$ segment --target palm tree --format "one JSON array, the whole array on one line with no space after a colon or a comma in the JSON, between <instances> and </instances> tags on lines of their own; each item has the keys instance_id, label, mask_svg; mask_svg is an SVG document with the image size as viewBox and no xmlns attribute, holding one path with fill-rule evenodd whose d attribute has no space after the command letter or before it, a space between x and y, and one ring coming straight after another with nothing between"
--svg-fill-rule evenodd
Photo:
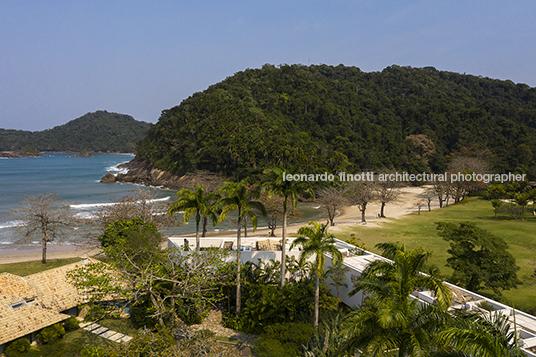
<instances>
[{"instance_id":1,"label":"palm tree","mask_svg":"<svg viewBox=\"0 0 536 357\"><path fill-rule=\"evenodd\" d=\"M240 274L241 264L240 259L241 237L242 219L246 216L250 218L254 229L255 230L257 226L257 217L255 213L255 210L259 212L264 216L267 214L263 204L254 200L256 197L248 191L248 185L245 179L238 182L225 182L223 187L218 191L228 196L220 199L220 205L222 208L219 218L219 222L223 221L231 211L237 211L238 216L237 233L237 282L236 311L237 315L240 315L241 309L241 278Z\"/></svg>"},{"instance_id":2,"label":"palm tree","mask_svg":"<svg viewBox=\"0 0 536 357\"><path fill-rule=\"evenodd\" d=\"M305 181L289 181L284 178L285 170L280 167L274 167L264 171L266 178L261 186L263 191L268 191L270 195L277 195L284 198L283 205L283 219L282 236L281 277L281 286L283 287L285 282L286 238L287 219L288 207L288 201L290 200L293 209L295 209L299 195L303 194L307 194L314 198L315 197L314 192L309 182Z\"/></svg>"},{"instance_id":3,"label":"palm tree","mask_svg":"<svg viewBox=\"0 0 536 357\"><path fill-rule=\"evenodd\" d=\"M171 215L176 212L184 211L182 219L183 223L187 223L191 215L195 214L196 220L196 252L199 253L200 251L199 224L202 217L210 217L216 227L217 221L214 204L213 203L220 197L215 193L206 194L203 185L197 184L194 191L187 189L182 189L177 192L178 199L171 206L168 211L168 215Z\"/></svg>"},{"instance_id":4,"label":"palm tree","mask_svg":"<svg viewBox=\"0 0 536 357\"><path fill-rule=\"evenodd\" d=\"M321 224L311 221L308 223L312 226L303 226L298 231L298 236L292 243L291 248L297 245L301 245L302 249L300 256L300 260L301 264L311 256L315 255L315 262L314 266L315 278L315 295L314 318L314 327L318 327L319 311L319 297L320 277L324 276L325 258L324 252L332 255L332 264L339 264L343 258L341 252L334 246L335 238L332 234L328 234L327 231L329 225L329 221L325 224Z\"/></svg>"},{"instance_id":5,"label":"palm tree","mask_svg":"<svg viewBox=\"0 0 536 357\"><path fill-rule=\"evenodd\" d=\"M358 350L368 353L372 356L419 356L426 353L432 346L433 337L448 320L449 316L447 310L451 302L451 292L437 274L429 275L420 273L426 268L425 264L430 254L421 249L408 251L404 246L396 243L385 243L376 246L385 252L393 261L377 260L369 264L360 278L355 283L355 288L350 292L351 296L362 290L367 294L367 299L361 307L348 314L344 326L344 333L347 339L346 346L350 352ZM409 295L416 290L427 290L432 291L436 299L433 304L424 304Z\"/></svg>"},{"instance_id":6,"label":"palm tree","mask_svg":"<svg viewBox=\"0 0 536 357\"><path fill-rule=\"evenodd\" d=\"M483 312L479 313L462 311L457 311L451 325L446 328L437 335L436 341L447 349L457 353L463 353L464 356L484 357L505 356L512 356L520 357L526 355L518 348L517 341L517 337L515 329L511 330L511 326L508 317L499 312L493 313Z\"/></svg>"}]
</instances>

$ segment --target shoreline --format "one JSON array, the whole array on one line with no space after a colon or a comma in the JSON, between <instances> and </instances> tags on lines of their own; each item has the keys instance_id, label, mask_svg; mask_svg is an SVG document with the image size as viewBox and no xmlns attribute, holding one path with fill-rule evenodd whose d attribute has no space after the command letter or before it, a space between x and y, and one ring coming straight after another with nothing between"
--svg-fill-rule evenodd
<instances>
[{"instance_id":1,"label":"shoreline","mask_svg":"<svg viewBox=\"0 0 536 357\"><path fill-rule=\"evenodd\" d=\"M40 261L42 256L42 248L40 244L33 244L31 245L14 245L0 248L0 264L5 264L26 262L33 261ZM92 256L98 254L101 250L96 246L83 246L71 244L47 244L47 260L62 259L80 257L87 255Z\"/></svg>"},{"instance_id":2,"label":"shoreline","mask_svg":"<svg viewBox=\"0 0 536 357\"><path fill-rule=\"evenodd\" d=\"M371 227L380 227L385 219L377 217L380 210L380 204L374 203L367 206L366 224L361 223L361 213L356 206L343 206L339 211L339 215L334 219L335 225L328 227L332 233L336 233L346 227L357 225ZM418 196L424 191L425 187L402 187L398 200L385 206L385 215L389 218L393 218L398 219L412 212L416 211L415 204L422 199ZM31 245L16 245L4 247L0 247L0 264L16 263L41 260L41 244L35 244ZM47 247L47 259L60 259L80 257L87 255L92 256L100 253L101 249L95 245L65 244L49 244ZM258 229L254 232L249 228L247 232L248 236L263 237L269 237L270 232L270 228L264 228ZM207 237L227 237L236 235L236 231L207 232ZM302 222L293 224L287 227L287 235L296 234L300 227L308 225L308 222ZM282 228L280 225L275 231L276 238L281 236ZM182 236L195 236L195 233L180 235ZM432 209L438 208L438 204L433 204ZM163 242L162 246L167 248L167 242ZM424 205L422 209L426 210L428 206Z\"/></svg>"}]
</instances>

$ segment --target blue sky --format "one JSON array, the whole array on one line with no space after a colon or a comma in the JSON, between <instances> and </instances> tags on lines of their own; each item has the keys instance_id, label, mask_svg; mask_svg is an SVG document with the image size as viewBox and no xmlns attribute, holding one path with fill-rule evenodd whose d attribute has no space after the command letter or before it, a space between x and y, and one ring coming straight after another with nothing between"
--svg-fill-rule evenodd
<instances>
[{"instance_id":1,"label":"blue sky","mask_svg":"<svg viewBox=\"0 0 536 357\"><path fill-rule=\"evenodd\" d=\"M104 110L132 115L137 120L156 122L162 111L180 103L185 98L246 68L258 68L265 64L320 64L356 66L365 71L379 71L392 64L417 67L433 66L437 69L501 79L536 86L536 1L412 1L374 0L336 1L277 1L130 1L110 0L104 1L0 0L0 128L31 130L42 130L63 124L88 112Z\"/></svg>"}]
</instances>

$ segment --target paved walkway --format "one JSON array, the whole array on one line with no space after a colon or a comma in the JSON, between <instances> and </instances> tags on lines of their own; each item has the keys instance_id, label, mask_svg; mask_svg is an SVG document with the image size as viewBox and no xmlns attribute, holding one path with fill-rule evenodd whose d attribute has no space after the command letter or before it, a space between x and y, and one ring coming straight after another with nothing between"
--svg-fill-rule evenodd
<instances>
[{"instance_id":1,"label":"paved walkway","mask_svg":"<svg viewBox=\"0 0 536 357\"><path fill-rule=\"evenodd\" d=\"M80 327L101 337L108 339L115 342L121 343L131 341L132 337L121 333L110 330L107 328L92 322L82 323L81 322Z\"/></svg>"},{"instance_id":2,"label":"paved walkway","mask_svg":"<svg viewBox=\"0 0 536 357\"><path fill-rule=\"evenodd\" d=\"M252 341L256 336L245 333L224 327L222 324L222 315L221 311L216 310L212 310L207 318L200 324L191 326L194 331L205 329L209 330L215 333L216 336L227 337L239 341L243 344L250 346Z\"/></svg>"}]
</instances>

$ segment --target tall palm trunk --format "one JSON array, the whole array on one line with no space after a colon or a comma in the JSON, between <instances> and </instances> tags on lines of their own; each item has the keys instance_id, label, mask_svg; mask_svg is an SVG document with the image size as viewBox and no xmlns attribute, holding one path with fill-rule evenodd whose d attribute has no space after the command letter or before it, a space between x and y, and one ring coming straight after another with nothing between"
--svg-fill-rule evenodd
<instances>
[{"instance_id":1,"label":"tall palm trunk","mask_svg":"<svg viewBox=\"0 0 536 357\"><path fill-rule=\"evenodd\" d=\"M401 347L400 345L399 350L398 356L400 357L404 357L405 355L405 349L402 345Z\"/></svg>"},{"instance_id":2,"label":"tall palm trunk","mask_svg":"<svg viewBox=\"0 0 536 357\"><path fill-rule=\"evenodd\" d=\"M208 229L207 227L208 225L208 217L206 216L203 217L202 231L202 235L200 236L205 237L206 237L206 233Z\"/></svg>"},{"instance_id":3,"label":"tall palm trunk","mask_svg":"<svg viewBox=\"0 0 536 357\"><path fill-rule=\"evenodd\" d=\"M200 252L200 241L199 232L200 216L201 215L197 214L196 219L196 253L199 254Z\"/></svg>"},{"instance_id":4,"label":"tall palm trunk","mask_svg":"<svg viewBox=\"0 0 536 357\"><path fill-rule=\"evenodd\" d=\"M315 329L318 325L319 319L319 291L320 279L317 272L316 276L315 287L315 297L314 316L314 325Z\"/></svg>"},{"instance_id":5,"label":"tall palm trunk","mask_svg":"<svg viewBox=\"0 0 536 357\"><path fill-rule=\"evenodd\" d=\"M283 287L285 283L286 267L285 268L286 262L286 238L287 216L287 196L285 196L284 205L283 203L284 212L282 232L282 240L281 249L282 253L281 260L281 287Z\"/></svg>"},{"instance_id":6,"label":"tall palm trunk","mask_svg":"<svg viewBox=\"0 0 536 357\"><path fill-rule=\"evenodd\" d=\"M237 279L236 284L237 282L236 299L236 315L240 317L241 309L241 262L240 258L241 244L241 213L239 208L238 215L238 222L237 229L238 227L237 236Z\"/></svg>"}]
</instances>

